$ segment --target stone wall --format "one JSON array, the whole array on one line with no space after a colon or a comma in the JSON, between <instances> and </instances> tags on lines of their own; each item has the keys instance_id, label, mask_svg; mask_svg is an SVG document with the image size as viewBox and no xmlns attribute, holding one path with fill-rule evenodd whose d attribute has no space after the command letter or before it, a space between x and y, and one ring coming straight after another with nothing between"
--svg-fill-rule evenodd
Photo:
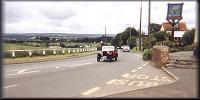
<instances>
[{"instance_id":1,"label":"stone wall","mask_svg":"<svg viewBox=\"0 0 200 100\"><path fill-rule=\"evenodd\" d=\"M152 60L150 61L155 62L153 63L157 65L155 66L162 66L168 63L169 60L170 62L169 53L169 48L166 46L155 46L153 47L153 51Z\"/></svg>"}]
</instances>

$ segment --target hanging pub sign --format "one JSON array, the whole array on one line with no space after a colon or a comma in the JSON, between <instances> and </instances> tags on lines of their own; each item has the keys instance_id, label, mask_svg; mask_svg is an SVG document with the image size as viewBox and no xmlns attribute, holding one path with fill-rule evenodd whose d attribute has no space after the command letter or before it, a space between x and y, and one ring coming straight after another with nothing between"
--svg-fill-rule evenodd
<instances>
[{"instance_id":1,"label":"hanging pub sign","mask_svg":"<svg viewBox=\"0 0 200 100\"><path fill-rule=\"evenodd\" d=\"M172 20L175 19L179 20L182 19L182 11L183 3L169 4L168 2L168 7L167 16L167 20L172 19Z\"/></svg>"}]
</instances>

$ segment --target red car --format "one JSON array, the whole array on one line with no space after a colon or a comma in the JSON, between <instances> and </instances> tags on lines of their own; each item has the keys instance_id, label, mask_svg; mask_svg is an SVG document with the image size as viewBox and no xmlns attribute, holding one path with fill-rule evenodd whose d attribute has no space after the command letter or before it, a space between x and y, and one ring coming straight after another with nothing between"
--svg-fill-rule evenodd
<instances>
[{"instance_id":1,"label":"red car","mask_svg":"<svg viewBox=\"0 0 200 100\"><path fill-rule=\"evenodd\" d=\"M118 51L113 47L115 46L102 46L102 51L98 53L97 54L97 59L98 63L101 59L105 58L103 59L108 59L110 62L114 60L117 61L118 53Z\"/></svg>"}]
</instances>

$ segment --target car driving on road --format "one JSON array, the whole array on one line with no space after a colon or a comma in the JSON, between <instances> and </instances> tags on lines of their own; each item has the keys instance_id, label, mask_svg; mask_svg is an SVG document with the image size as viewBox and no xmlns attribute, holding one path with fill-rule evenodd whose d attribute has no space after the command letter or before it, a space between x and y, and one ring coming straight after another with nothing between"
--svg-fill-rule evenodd
<instances>
[{"instance_id":1,"label":"car driving on road","mask_svg":"<svg viewBox=\"0 0 200 100\"><path fill-rule=\"evenodd\" d=\"M130 47L128 45L124 45L126 46L123 46L123 52L130 52Z\"/></svg>"},{"instance_id":2,"label":"car driving on road","mask_svg":"<svg viewBox=\"0 0 200 100\"><path fill-rule=\"evenodd\" d=\"M115 48L114 46L102 46L102 51L98 53L97 54L97 59L98 63L101 59L108 59L110 62L114 60L117 61L118 53L118 52Z\"/></svg>"}]
</instances>

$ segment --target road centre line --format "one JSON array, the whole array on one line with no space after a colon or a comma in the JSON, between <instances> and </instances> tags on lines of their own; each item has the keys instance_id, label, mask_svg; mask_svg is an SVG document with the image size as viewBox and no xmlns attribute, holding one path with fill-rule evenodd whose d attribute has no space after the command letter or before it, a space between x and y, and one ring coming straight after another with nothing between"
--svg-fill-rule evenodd
<instances>
[{"instance_id":1,"label":"road centre line","mask_svg":"<svg viewBox=\"0 0 200 100\"><path fill-rule=\"evenodd\" d=\"M149 61L143 65L144 66L148 65Z\"/></svg>"},{"instance_id":2,"label":"road centre line","mask_svg":"<svg viewBox=\"0 0 200 100\"><path fill-rule=\"evenodd\" d=\"M30 73L39 72L41 70L37 70L35 71L23 72L26 73Z\"/></svg>"},{"instance_id":3,"label":"road centre line","mask_svg":"<svg viewBox=\"0 0 200 100\"><path fill-rule=\"evenodd\" d=\"M96 62L90 62L88 63L79 64L70 66L68 67L74 67L79 66L91 64Z\"/></svg>"},{"instance_id":4,"label":"road centre line","mask_svg":"<svg viewBox=\"0 0 200 100\"><path fill-rule=\"evenodd\" d=\"M82 93L82 95L88 95L97 91L101 89L100 87L95 87L87 91Z\"/></svg>"},{"instance_id":5,"label":"road centre line","mask_svg":"<svg viewBox=\"0 0 200 100\"><path fill-rule=\"evenodd\" d=\"M21 74L30 73L39 72L41 70L37 70L35 71L31 71L20 73L7 74L8 76L11 75L17 75Z\"/></svg>"},{"instance_id":6,"label":"road centre line","mask_svg":"<svg viewBox=\"0 0 200 100\"><path fill-rule=\"evenodd\" d=\"M138 67L138 69L142 69L144 67Z\"/></svg>"},{"instance_id":7,"label":"road centre line","mask_svg":"<svg viewBox=\"0 0 200 100\"><path fill-rule=\"evenodd\" d=\"M138 67L136 70L132 70L131 72L134 72L139 71L137 69L141 69L146 66L149 62L148 60L148 62L141 66L144 66L142 67Z\"/></svg>"},{"instance_id":8,"label":"road centre line","mask_svg":"<svg viewBox=\"0 0 200 100\"><path fill-rule=\"evenodd\" d=\"M117 80L118 79L115 79L111 80L105 83L107 84L111 84L112 82Z\"/></svg>"},{"instance_id":9,"label":"road centre line","mask_svg":"<svg viewBox=\"0 0 200 100\"><path fill-rule=\"evenodd\" d=\"M133 70L130 72L135 72L139 70Z\"/></svg>"},{"instance_id":10,"label":"road centre line","mask_svg":"<svg viewBox=\"0 0 200 100\"><path fill-rule=\"evenodd\" d=\"M15 74L20 74L29 69L24 69L19 71Z\"/></svg>"},{"instance_id":11,"label":"road centre line","mask_svg":"<svg viewBox=\"0 0 200 100\"><path fill-rule=\"evenodd\" d=\"M11 85L3 87L4 88L9 88L19 86L17 85Z\"/></svg>"}]
</instances>

